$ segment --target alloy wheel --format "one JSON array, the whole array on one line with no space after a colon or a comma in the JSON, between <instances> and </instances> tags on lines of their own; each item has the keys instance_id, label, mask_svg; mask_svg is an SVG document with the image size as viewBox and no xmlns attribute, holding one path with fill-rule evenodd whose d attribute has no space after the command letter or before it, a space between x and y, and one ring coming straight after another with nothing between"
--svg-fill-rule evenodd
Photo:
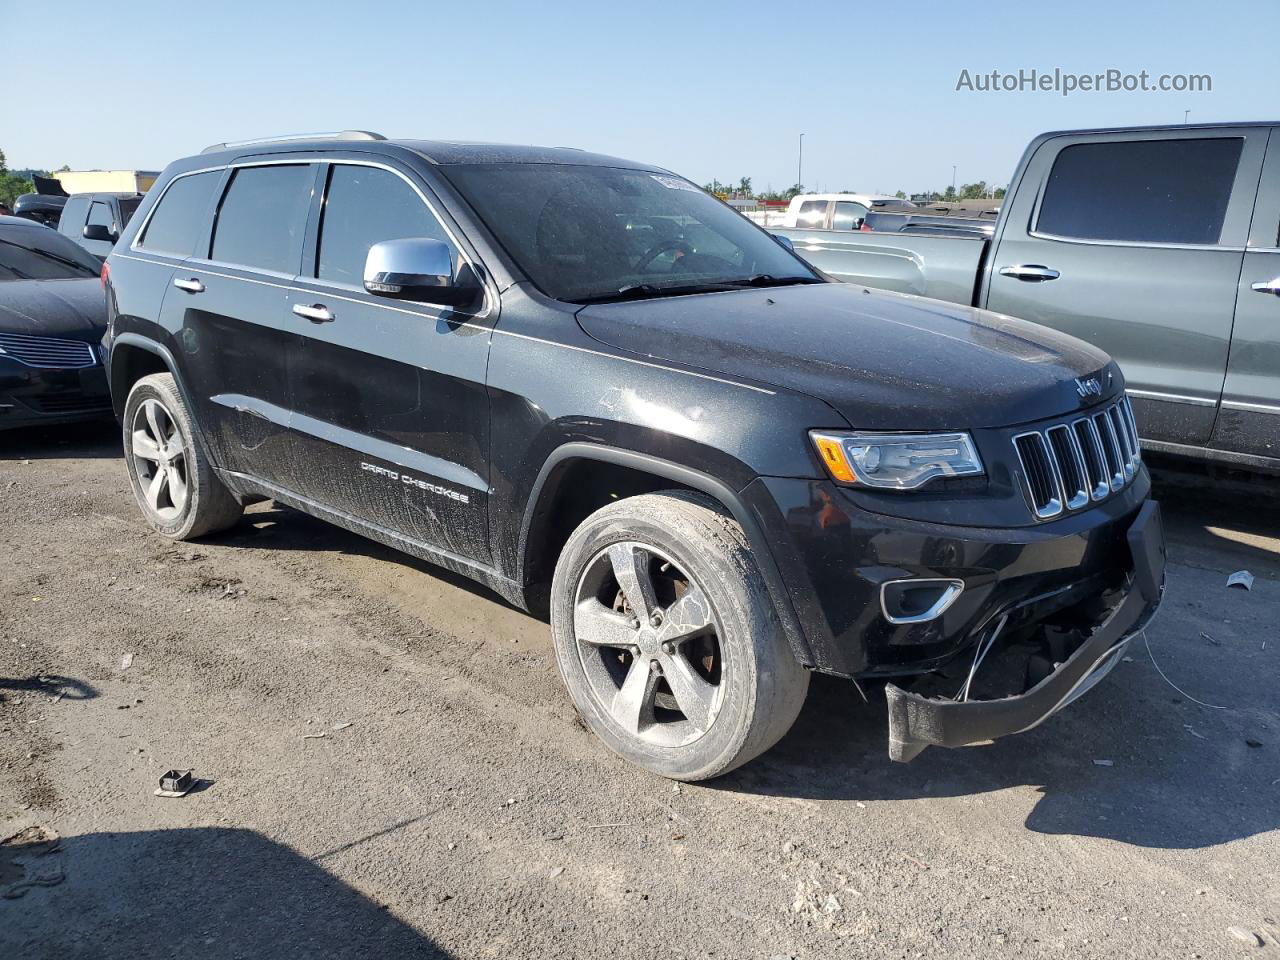
<instances>
[{"instance_id":1,"label":"alloy wheel","mask_svg":"<svg viewBox=\"0 0 1280 960\"><path fill-rule=\"evenodd\" d=\"M715 614L704 591L672 559L650 545L629 541L614 544L597 553L584 568L575 596L573 626L578 655L592 695L607 716L627 734L657 745L672 747L691 743L710 729L723 702L722 655Z\"/></svg>"},{"instance_id":2,"label":"alloy wheel","mask_svg":"<svg viewBox=\"0 0 1280 960\"><path fill-rule=\"evenodd\" d=\"M135 410L131 427L131 464L149 508L161 519L167 522L176 519L186 506L190 493L190 482L186 444L174 418L158 399L146 398Z\"/></svg>"}]
</instances>

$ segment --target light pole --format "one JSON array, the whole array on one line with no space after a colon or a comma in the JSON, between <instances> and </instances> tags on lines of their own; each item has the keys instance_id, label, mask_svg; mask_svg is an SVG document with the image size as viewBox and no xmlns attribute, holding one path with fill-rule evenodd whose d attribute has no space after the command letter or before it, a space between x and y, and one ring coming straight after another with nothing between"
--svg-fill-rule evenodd
<instances>
[{"instance_id":1,"label":"light pole","mask_svg":"<svg viewBox=\"0 0 1280 960\"><path fill-rule=\"evenodd\" d=\"M954 198L955 193L956 179L956 171L957 167L953 163L953 174L951 186L952 186L952 193Z\"/></svg>"},{"instance_id":2,"label":"light pole","mask_svg":"<svg viewBox=\"0 0 1280 960\"><path fill-rule=\"evenodd\" d=\"M803 184L802 172L803 154L803 141L804 133L799 133L799 140L797 178L797 186L802 188Z\"/></svg>"}]
</instances>

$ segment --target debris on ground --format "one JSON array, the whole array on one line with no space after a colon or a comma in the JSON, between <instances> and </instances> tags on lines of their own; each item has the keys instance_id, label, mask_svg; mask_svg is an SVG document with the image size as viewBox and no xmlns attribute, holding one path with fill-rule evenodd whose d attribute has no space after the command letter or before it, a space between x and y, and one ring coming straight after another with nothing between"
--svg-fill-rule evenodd
<instances>
[{"instance_id":1,"label":"debris on ground","mask_svg":"<svg viewBox=\"0 0 1280 960\"><path fill-rule=\"evenodd\" d=\"M1109 759L1093 759L1092 763L1097 766L1110 767L1114 766L1114 761Z\"/></svg>"},{"instance_id":2,"label":"debris on ground","mask_svg":"<svg viewBox=\"0 0 1280 960\"><path fill-rule=\"evenodd\" d=\"M330 729L334 731L340 731L353 726L353 722L349 721L345 721L334 724Z\"/></svg>"},{"instance_id":3,"label":"debris on ground","mask_svg":"<svg viewBox=\"0 0 1280 960\"><path fill-rule=\"evenodd\" d=\"M1220 646L1221 642L1206 632L1200 631L1200 637L1215 646Z\"/></svg>"},{"instance_id":4,"label":"debris on ground","mask_svg":"<svg viewBox=\"0 0 1280 960\"><path fill-rule=\"evenodd\" d=\"M1248 591L1251 590L1254 580L1254 576L1247 570L1239 570L1229 575L1226 584L1228 588L1235 587Z\"/></svg>"},{"instance_id":5,"label":"debris on ground","mask_svg":"<svg viewBox=\"0 0 1280 960\"><path fill-rule=\"evenodd\" d=\"M126 671L131 667L134 659L134 654L131 652L127 652L121 657L120 671Z\"/></svg>"},{"instance_id":6,"label":"debris on ground","mask_svg":"<svg viewBox=\"0 0 1280 960\"><path fill-rule=\"evenodd\" d=\"M565 867L561 866L556 866L550 873L550 878L553 879L557 878L565 872Z\"/></svg>"},{"instance_id":7,"label":"debris on ground","mask_svg":"<svg viewBox=\"0 0 1280 960\"><path fill-rule=\"evenodd\" d=\"M1255 738L1250 737L1245 740L1247 746L1253 748L1261 748L1263 745L1262 741L1258 740Z\"/></svg>"},{"instance_id":8,"label":"debris on ground","mask_svg":"<svg viewBox=\"0 0 1280 960\"><path fill-rule=\"evenodd\" d=\"M321 739L327 737L327 732L322 731L318 733L303 734L301 739Z\"/></svg>"},{"instance_id":9,"label":"debris on ground","mask_svg":"<svg viewBox=\"0 0 1280 960\"><path fill-rule=\"evenodd\" d=\"M1185 730L1195 737L1202 740L1207 740L1208 738L1196 731L1191 724L1184 724L1183 726Z\"/></svg>"},{"instance_id":10,"label":"debris on ground","mask_svg":"<svg viewBox=\"0 0 1280 960\"><path fill-rule=\"evenodd\" d=\"M1227 931L1229 935L1238 941L1246 945L1260 948L1266 945L1261 936L1250 930L1242 926L1230 926Z\"/></svg>"},{"instance_id":11,"label":"debris on ground","mask_svg":"<svg viewBox=\"0 0 1280 960\"><path fill-rule=\"evenodd\" d=\"M191 769L180 770L172 769L161 776L158 788L154 791L156 797L173 798L181 798L191 791L195 784Z\"/></svg>"}]
</instances>

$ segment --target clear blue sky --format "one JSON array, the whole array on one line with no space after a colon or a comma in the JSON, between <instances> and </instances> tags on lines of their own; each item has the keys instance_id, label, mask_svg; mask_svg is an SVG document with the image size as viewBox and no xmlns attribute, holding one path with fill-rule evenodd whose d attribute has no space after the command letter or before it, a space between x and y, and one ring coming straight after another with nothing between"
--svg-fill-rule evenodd
<instances>
[{"instance_id":1,"label":"clear blue sky","mask_svg":"<svg viewBox=\"0 0 1280 960\"><path fill-rule=\"evenodd\" d=\"M67 0L37 16L16 0L0 0L9 11L0 48L0 88L6 93L0 140L11 167L156 168L216 141L299 131L364 128L395 136L570 145L665 165L699 182L750 175L757 189L795 182L797 134L804 132L804 179L809 188L913 191L958 181L1006 182L1027 139L1038 131L1065 127L1181 121L1186 108L1194 121L1280 118L1280 58L1275 51L1275 0L1137 3L828 2L642 3L482 0L442 3L381 0L128 5ZM954 90L962 68L975 73L1057 68L1078 73L1106 70L1211 74L1214 88L1208 93L973 93Z\"/></svg>"}]
</instances>

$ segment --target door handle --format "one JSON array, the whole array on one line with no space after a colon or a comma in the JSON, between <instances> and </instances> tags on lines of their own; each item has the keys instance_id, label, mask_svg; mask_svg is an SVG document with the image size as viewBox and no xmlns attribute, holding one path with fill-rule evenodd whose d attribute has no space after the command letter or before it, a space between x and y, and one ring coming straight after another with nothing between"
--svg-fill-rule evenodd
<instances>
[{"instance_id":1,"label":"door handle","mask_svg":"<svg viewBox=\"0 0 1280 960\"><path fill-rule=\"evenodd\" d=\"M1039 264L1020 264L1000 268L999 273L1004 276L1012 277L1027 282L1043 282L1059 278L1060 274L1057 270Z\"/></svg>"},{"instance_id":2,"label":"door handle","mask_svg":"<svg viewBox=\"0 0 1280 960\"><path fill-rule=\"evenodd\" d=\"M335 318L332 312L322 304L307 305L301 304L294 304L291 311L297 315L308 319L315 323L321 323L332 322Z\"/></svg>"},{"instance_id":3,"label":"door handle","mask_svg":"<svg viewBox=\"0 0 1280 960\"><path fill-rule=\"evenodd\" d=\"M175 287L188 293L194 294L203 292L206 288L199 279L195 278L186 279L176 278L172 282Z\"/></svg>"},{"instance_id":4,"label":"door handle","mask_svg":"<svg viewBox=\"0 0 1280 960\"><path fill-rule=\"evenodd\" d=\"M1270 294L1280 296L1280 276L1268 281L1256 282L1251 285L1251 290L1255 292Z\"/></svg>"}]
</instances>

